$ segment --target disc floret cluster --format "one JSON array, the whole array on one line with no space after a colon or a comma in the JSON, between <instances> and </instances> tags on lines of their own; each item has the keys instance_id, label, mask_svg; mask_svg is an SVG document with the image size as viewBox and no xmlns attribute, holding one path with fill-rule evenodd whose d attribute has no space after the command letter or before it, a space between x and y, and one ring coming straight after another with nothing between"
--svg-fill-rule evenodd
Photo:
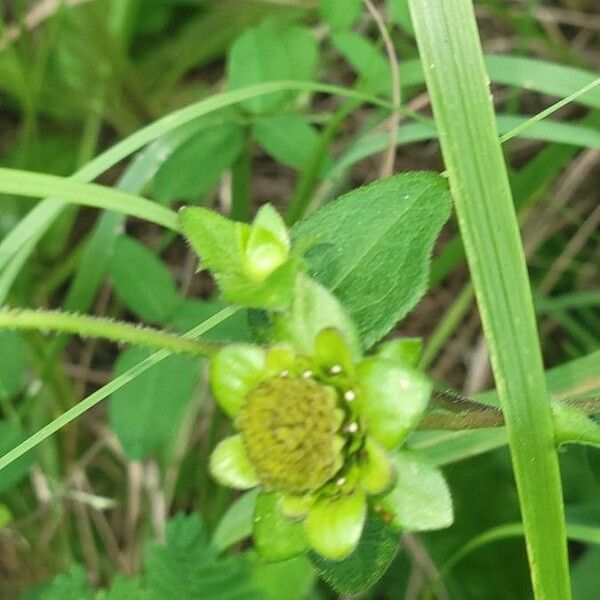
<instances>
[{"instance_id":1,"label":"disc floret cluster","mask_svg":"<svg viewBox=\"0 0 600 600\"><path fill-rule=\"evenodd\" d=\"M399 446L416 425L426 407L430 392L430 384L423 375L402 363L388 346L376 356L356 360L341 333L332 327L318 332L311 357L300 353L290 344L278 344L265 349L250 344L233 344L220 351L212 361L211 381L214 394L221 407L232 417L236 432L217 446L211 458L211 472L220 483L238 489L248 489L258 486L262 492L276 494L278 510L285 519L303 521L307 545L323 557L339 560L349 555L359 542L370 503L375 510L382 510L386 493L392 488L395 478L395 465L390 452Z\"/></svg>"}]
</instances>

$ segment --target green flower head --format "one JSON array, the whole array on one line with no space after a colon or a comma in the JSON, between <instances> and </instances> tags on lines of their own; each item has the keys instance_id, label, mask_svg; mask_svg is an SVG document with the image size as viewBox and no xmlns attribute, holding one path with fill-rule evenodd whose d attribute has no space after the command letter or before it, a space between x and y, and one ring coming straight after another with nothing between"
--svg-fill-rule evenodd
<instances>
[{"instance_id":1,"label":"green flower head","mask_svg":"<svg viewBox=\"0 0 600 600\"><path fill-rule=\"evenodd\" d=\"M222 349L212 361L210 377L215 398L226 413L232 417L236 434L222 441L211 455L210 468L213 476L224 485L238 489L249 489L258 485L263 492L276 494L278 511L288 520L304 522L304 536L309 547L326 558L340 560L349 555L360 541L369 503L377 508L386 507L385 498L394 485L396 464L390 452L399 446L416 426L428 402L432 386L424 376L410 367L387 345L375 356L355 360L347 343L337 329L327 328L318 332L311 357L298 353L292 345L282 344L265 349L252 345L235 344Z\"/></svg>"}]
</instances>

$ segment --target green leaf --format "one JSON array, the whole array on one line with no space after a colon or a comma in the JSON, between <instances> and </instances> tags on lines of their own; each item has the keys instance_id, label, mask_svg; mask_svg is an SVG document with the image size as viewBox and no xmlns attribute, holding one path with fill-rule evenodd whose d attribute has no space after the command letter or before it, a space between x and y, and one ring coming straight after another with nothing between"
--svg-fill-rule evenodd
<instances>
[{"instance_id":1,"label":"green leaf","mask_svg":"<svg viewBox=\"0 0 600 600\"><path fill-rule=\"evenodd\" d=\"M22 337L17 333L12 331L2 330L0 334L0 398L7 399L15 395L21 391L25 384L26 356L26 348Z\"/></svg>"},{"instance_id":2,"label":"green leaf","mask_svg":"<svg viewBox=\"0 0 600 600\"><path fill-rule=\"evenodd\" d=\"M212 544L217 551L221 552L252 534L254 513L256 500L259 493L258 488L245 493L236 500L227 510L221 519L213 535Z\"/></svg>"},{"instance_id":3,"label":"green leaf","mask_svg":"<svg viewBox=\"0 0 600 600\"><path fill-rule=\"evenodd\" d=\"M279 80L310 81L314 78L317 62L317 43L311 31L304 27L282 24L273 18L256 27L248 30L234 42L229 54L228 67L229 85L232 90L255 84ZM240 104L248 111L258 113L274 110L294 97L294 93L281 92L246 100Z\"/></svg>"},{"instance_id":4,"label":"green leaf","mask_svg":"<svg viewBox=\"0 0 600 600\"><path fill-rule=\"evenodd\" d=\"M321 16L329 25L333 29L349 29L358 19L362 12L363 4L362 0L320 0L319 7Z\"/></svg>"},{"instance_id":5,"label":"green leaf","mask_svg":"<svg viewBox=\"0 0 600 600\"><path fill-rule=\"evenodd\" d=\"M311 274L340 299L358 328L365 346L369 347L390 331L393 326L413 308L427 289L428 267L433 246L440 229L449 216L450 200L445 181L438 175L426 172L418 172L398 175L355 190L322 208L295 226L292 231L294 243L313 246L307 254Z\"/></svg>"},{"instance_id":6,"label":"green leaf","mask_svg":"<svg viewBox=\"0 0 600 600\"><path fill-rule=\"evenodd\" d=\"M433 530L449 527L453 521L453 506L448 486L440 470L430 464L417 453L406 451L400 451L393 455L396 469L396 482L393 489L377 502L393 517L394 524L405 531L422 531Z\"/></svg>"},{"instance_id":7,"label":"green leaf","mask_svg":"<svg viewBox=\"0 0 600 600\"><path fill-rule=\"evenodd\" d=\"M176 199L194 200L201 198L217 184L221 173L233 163L244 146L246 138L245 127L233 122L227 122L205 128L180 145L165 162L156 174L154 182L154 194L160 202L170 202Z\"/></svg>"},{"instance_id":8,"label":"green leaf","mask_svg":"<svg viewBox=\"0 0 600 600\"><path fill-rule=\"evenodd\" d=\"M93 596L92 590L87 582L86 574L82 567L78 565L73 565L68 572L57 575L43 591L39 594L39 600L91 600Z\"/></svg>"},{"instance_id":9,"label":"green leaf","mask_svg":"<svg viewBox=\"0 0 600 600\"><path fill-rule=\"evenodd\" d=\"M109 410L109 418L111 426L119 438L128 457L132 460L141 460L167 443L173 438L196 386L200 372L198 359L180 355L171 355L138 376L126 386L113 393L110 399ZM151 351L137 347L133 347L120 354L115 366L115 377L123 373L151 355Z\"/></svg>"},{"instance_id":10,"label":"green leaf","mask_svg":"<svg viewBox=\"0 0 600 600\"><path fill-rule=\"evenodd\" d=\"M407 0L387 0L388 8L391 20L394 22L399 24L405 32L411 35L414 35L414 30L412 24Z\"/></svg>"},{"instance_id":11,"label":"green leaf","mask_svg":"<svg viewBox=\"0 0 600 600\"><path fill-rule=\"evenodd\" d=\"M361 539L355 551L348 557L341 561L334 561L326 559L314 553L310 555L313 565L322 578L334 588L339 594L352 595L358 594L371 586L381 578L391 563L396 553L399 540L399 533L394 528L387 524L375 514L369 514L365 523Z\"/></svg>"},{"instance_id":12,"label":"green leaf","mask_svg":"<svg viewBox=\"0 0 600 600\"><path fill-rule=\"evenodd\" d=\"M186 516L180 515L168 521L166 535L166 545L162 546L153 543L147 550L144 563L146 584L147 600L229 600L233 598L260 600L264 597L251 582L249 570L246 561L238 557L219 561L215 552L211 547L203 530L202 523L197 515Z\"/></svg>"},{"instance_id":13,"label":"green leaf","mask_svg":"<svg viewBox=\"0 0 600 600\"><path fill-rule=\"evenodd\" d=\"M185 333L230 305L217 300L211 301L203 301L195 299L185 299L177 308L173 314L171 322L174 328L181 333ZM248 324L246 311L240 310L211 330L202 338L210 341L241 342L250 341L251 337Z\"/></svg>"},{"instance_id":14,"label":"green leaf","mask_svg":"<svg viewBox=\"0 0 600 600\"><path fill-rule=\"evenodd\" d=\"M30 468L37 458L35 451L21 457L5 468L0 470L0 493L6 492L21 482L26 476ZM8 420L0 420L0 456L2 456L29 437L17 424Z\"/></svg>"},{"instance_id":15,"label":"green leaf","mask_svg":"<svg viewBox=\"0 0 600 600\"><path fill-rule=\"evenodd\" d=\"M317 335L322 329L333 328L339 331L350 348L355 359L360 356L360 345L354 325L338 300L316 281L306 277L298 277L292 306L288 312L274 317L274 336L276 340L289 342L301 352L309 356L313 354Z\"/></svg>"},{"instance_id":16,"label":"green leaf","mask_svg":"<svg viewBox=\"0 0 600 600\"><path fill-rule=\"evenodd\" d=\"M260 493L256 500L254 516L254 525L253 536L256 549L261 558L268 562L275 562L289 559L305 552L307 548L304 532L304 523L291 521L282 515L277 505L277 496L273 493Z\"/></svg>"},{"instance_id":17,"label":"green leaf","mask_svg":"<svg viewBox=\"0 0 600 600\"><path fill-rule=\"evenodd\" d=\"M600 448L600 426L591 419L584 413L577 409L564 404L554 403L552 407L552 411L555 431L555 441L558 446L565 444L581 444Z\"/></svg>"},{"instance_id":18,"label":"green leaf","mask_svg":"<svg viewBox=\"0 0 600 600\"><path fill-rule=\"evenodd\" d=\"M319 136L316 130L302 117L295 115L279 115L258 120L253 126L253 133L259 145L270 155L279 162L285 165L301 170L306 168L318 144Z\"/></svg>"},{"instance_id":19,"label":"green leaf","mask_svg":"<svg viewBox=\"0 0 600 600\"><path fill-rule=\"evenodd\" d=\"M116 243L110 269L111 278L117 294L130 310L145 320L160 323L166 321L172 314L181 301L171 274L164 264L149 250L135 240L123 235Z\"/></svg>"},{"instance_id":20,"label":"green leaf","mask_svg":"<svg viewBox=\"0 0 600 600\"><path fill-rule=\"evenodd\" d=\"M358 33L347 31L343 31L332 36L333 45L347 60L359 76L359 86L363 89L373 93L389 93L391 85L391 73L389 63L376 45Z\"/></svg>"}]
</instances>

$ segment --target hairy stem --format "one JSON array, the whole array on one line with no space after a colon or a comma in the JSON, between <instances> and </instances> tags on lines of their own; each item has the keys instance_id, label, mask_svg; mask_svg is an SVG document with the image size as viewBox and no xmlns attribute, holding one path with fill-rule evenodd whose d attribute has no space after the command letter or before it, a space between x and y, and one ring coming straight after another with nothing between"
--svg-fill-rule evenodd
<instances>
[{"instance_id":1,"label":"hairy stem","mask_svg":"<svg viewBox=\"0 0 600 600\"><path fill-rule=\"evenodd\" d=\"M176 353L184 353L197 356L210 357L220 348L219 344L191 339L151 328L147 328L103 318L53 311L22 309L2 309L0 313L0 329L53 331L78 335L82 337L103 338L119 343L133 344L153 348L163 349Z\"/></svg>"}]
</instances>

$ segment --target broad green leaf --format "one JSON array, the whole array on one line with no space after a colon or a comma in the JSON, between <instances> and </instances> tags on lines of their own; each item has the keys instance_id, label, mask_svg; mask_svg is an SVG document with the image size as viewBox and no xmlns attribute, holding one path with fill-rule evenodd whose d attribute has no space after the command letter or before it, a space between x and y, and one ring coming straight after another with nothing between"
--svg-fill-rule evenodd
<instances>
[{"instance_id":1,"label":"broad green leaf","mask_svg":"<svg viewBox=\"0 0 600 600\"><path fill-rule=\"evenodd\" d=\"M135 240L127 236L123 236L117 240L113 257L111 262L110 275L117 294L130 310L145 320L158 323L166 321L173 313L181 301L173 279L167 267L149 250Z\"/></svg>"},{"instance_id":2,"label":"broad green leaf","mask_svg":"<svg viewBox=\"0 0 600 600\"><path fill-rule=\"evenodd\" d=\"M310 555L315 568L322 578L341 594L354 596L370 587L382 577L395 556L400 536L397 530L387 524L375 514L369 514L365 523L362 536L358 546L349 557L341 561L332 561L324 558L314 553Z\"/></svg>"},{"instance_id":3,"label":"broad green leaf","mask_svg":"<svg viewBox=\"0 0 600 600\"><path fill-rule=\"evenodd\" d=\"M258 489L254 489L245 493L236 500L228 509L221 519L213 535L212 544L217 551L221 552L252 534L254 512Z\"/></svg>"},{"instance_id":4,"label":"broad green leaf","mask_svg":"<svg viewBox=\"0 0 600 600\"><path fill-rule=\"evenodd\" d=\"M254 125L253 130L254 137L260 146L270 155L279 162L285 165L301 170L307 166L317 146L319 138L317 131L303 118L297 115L279 115L258 120Z\"/></svg>"},{"instance_id":5,"label":"broad green leaf","mask_svg":"<svg viewBox=\"0 0 600 600\"><path fill-rule=\"evenodd\" d=\"M333 30L342 29L348 29L357 21L360 16L363 9L363 4L362 0L320 0L319 5L320 13L322 17L329 25Z\"/></svg>"},{"instance_id":6,"label":"broad green leaf","mask_svg":"<svg viewBox=\"0 0 600 600\"><path fill-rule=\"evenodd\" d=\"M332 35L332 41L334 46L347 60L359 76L359 84L361 88L374 93L389 93L391 88L391 73L389 64L385 57L375 44L358 33L347 31Z\"/></svg>"},{"instance_id":7,"label":"broad green leaf","mask_svg":"<svg viewBox=\"0 0 600 600\"><path fill-rule=\"evenodd\" d=\"M439 529L449 527L453 521L453 506L448 486L441 472L416 453L405 451L399 451L394 456L396 471L396 482L392 490L377 502L392 516L395 525L405 531L423 531Z\"/></svg>"},{"instance_id":8,"label":"broad green leaf","mask_svg":"<svg viewBox=\"0 0 600 600\"><path fill-rule=\"evenodd\" d=\"M441 227L449 216L450 200L445 181L438 175L425 171L398 175L355 190L322 208L296 225L292 231L294 243L304 246L312 245L307 257L312 275L336 295L357 325L365 346L369 347L382 337L415 306L427 289L428 269L432 248Z\"/></svg>"},{"instance_id":9,"label":"broad green leaf","mask_svg":"<svg viewBox=\"0 0 600 600\"><path fill-rule=\"evenodd\" d=\"M109 418L111 426L119 438L128 457L132 460L141 460L171 441L179 425L197 383L200 372L198 359L180 355L171 355L138 376L126 386L120 389L111 396L109 407ZM151 351L133 346L121 354L116 362L115 375L121 374L151 355Z\"/></svg>"},{"instance_id":10,"label":"broad green leaf","mask_svg":"<svg viewBox=\"0 0 600 600\"><path fill-rule=\"evenodd\" d=\"M0 331L0 398L8 399L21 391L25 383L26 358L26 348L22 337L16 332L5 330Z\"/></svg>"},{"instance_id":11,"label":"broad green leaf","mask_svg":"<svg viewBox=\"0 0 600 600\"><path fill-rule=\"evenodd\" d=\"M170 202L177 199L194 200L201 198L217 184L221 173L233 163L245 144L246 136L245 127L233 122L227 122L208 127L195 134L178 147L158 170L154 180L154 194L160 202Z\"/></svg>"},{"instance_id":12,"label":"broad green leaf","mask_svg":"<svg viewBox=\"0 0 600 600\"><path fill-rule=\"evenodd\" d=\"M249 29L236 40L229 53L228 64L229 87L233 90L255 84L279 80L310 81L314 78L317 62L317 45L312 33L309 29L300 26L284 24L274 19L270 19L257 27ZM240 104L250 112L259 113L275 109L295 96L288 92L279 92L247 100Z\"/></svg>"},{"instance_id":13,"label":"broad green leaf","mask_svg":"<svg viewBox=\"0 0 600 600\"><path fill-rule=\"evenodd\" d=\"M255 546L260 557L267 562L275 562L289 559L305 552L307 548L304 531L304 524L300 522L293 522L282 515L278 507L276 493L262 493L257 497L255 506L253 535Z\"/></svg>"},{"instance_id":14,"label":"broad green leaf","mask_svg":"<svg viewBox=\"0 0 600 600\"><path fill-rule=\"evenodd\" d=\"M355 360L360 354L360 345L356 331L344 308L335 297L316 281L306 277L298 277L292 305L288 312L276 316L274 320L274 333L275 339L292 343L299 351L307 355L313 355L317 334L322 330L328 328L335 328L343 335L344 339L349 345Z\"/></svg>"},{"instance_id":15,"label":"broad green leaf","mask_svg":"<svg viewBox=\"0 0 600 600\"><path fill-rule=\"evenodd\" d=\"M219 561L204 532L202 524L197 515L186 516L180 515L168 521L165 545L152 544L147 549L144 563L147 600L229 600L233 598L252 600L262 600L264 596L251 581L247 561L239 557Z\"/></svg>"},{"instance_id":16,"label":"broad green leaf","mask_svg":"<svg viewBox=\"0 0 600 600\"><path fill-rule=\"evenodd\" d=\"M36 459L36 452L29 452L0 471L0 493L6 492L21 482L26 476L31 466ZM0 420L0 456L5 454L29 437L17 424L8 420Z\"/></svg>"}]
</instances>

